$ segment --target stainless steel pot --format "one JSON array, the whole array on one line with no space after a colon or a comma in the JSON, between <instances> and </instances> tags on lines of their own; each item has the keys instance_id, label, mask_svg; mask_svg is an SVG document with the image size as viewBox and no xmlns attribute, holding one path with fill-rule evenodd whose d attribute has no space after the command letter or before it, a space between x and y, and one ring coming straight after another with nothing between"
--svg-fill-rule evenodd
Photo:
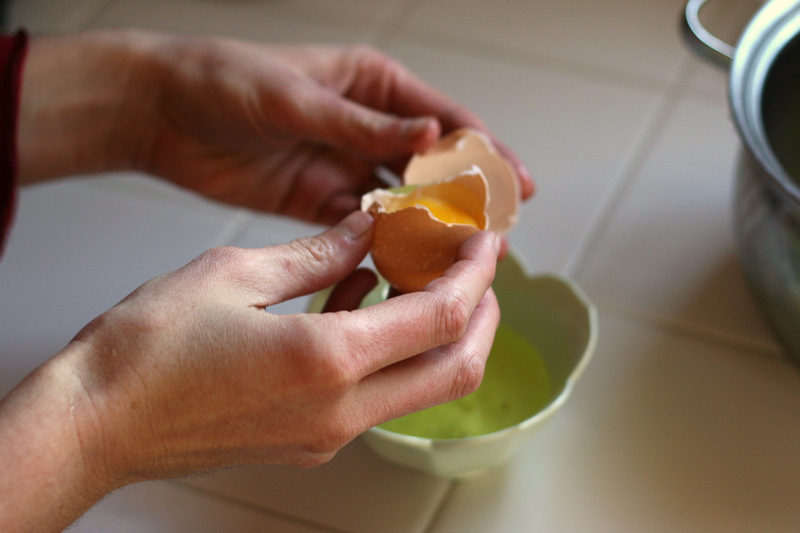
<instances>
[{"instance_id":1,"label":"stainless steel pot","mask_svg":"<svg viewBox=\"0 0 800 533\"><path fill-rule=\"evenodd\" d=\"M737 166L734 207L735 234L740 261L748 279L779 339L793 357L800 361L800 1L774 0L765 3L749 22L735 48L718 39L703 27L698 14L707 0L689 0L686 5L684 21L685 34L695 48L705 56L729 68L728 96L730 109L743 145Z\"/></svg>"}]
</instances>

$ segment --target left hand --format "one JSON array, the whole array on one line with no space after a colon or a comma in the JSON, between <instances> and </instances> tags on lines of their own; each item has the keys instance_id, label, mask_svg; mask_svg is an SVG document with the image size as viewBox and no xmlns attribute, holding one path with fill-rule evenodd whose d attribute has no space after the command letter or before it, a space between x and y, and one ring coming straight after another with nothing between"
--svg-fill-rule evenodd
<instances>
[{"instance_id":1,"label":"left hand","mask_svg":"<svg viewBox=\"0 0 800 533\"><path fill-rule=\"evenodd\" d=\"M161 48L160 113L156 114L153 139L139 164L150 171L203 194L230 203L321 223L334 223L358 207L361 195L382 185L373 174L377 164L392 166L429 147L445 131L467 126L486 129L475 115L425 84L393 60L376 51L363 47L271 47L224 40L178 39ZM530 195L529 177L522 190Z\"/></svg>"},{"instance_id":2,"label":"left hand","mask_svg":"<svg viewBox=\"0 0 800 533\"><path fill-rule=\"evenodd\" d=\"M373 174L377 164L399 169L413 153L426 150L442 134L461 127L487 128L473 113L427 85L389 57L370 48L326 46L276 47L223 39L177 37L137 31L97 31L74 36L32 38L26 69L19 128L20 178L23 183L72 174L132 169L144 170L212 198L236 205L330 225L359 207L360 195L381 185ZM514 154L495 141L519 170L523 199L533 194L533 182Z\"/></svg>"}]
</instances>

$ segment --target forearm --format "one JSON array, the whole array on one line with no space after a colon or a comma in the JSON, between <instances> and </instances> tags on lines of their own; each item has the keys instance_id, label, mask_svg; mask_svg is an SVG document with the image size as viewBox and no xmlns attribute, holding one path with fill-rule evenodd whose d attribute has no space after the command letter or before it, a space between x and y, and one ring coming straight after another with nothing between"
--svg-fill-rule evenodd
<instances>
[{"instance_id":1,"label":"forearm","mask_svg":"<svg viewBox=\"0 0 800 533\"><path fill-rule=\"evenodd\" d=\"M153 112L156 90L152 79L142 74L150 67L147 53L155 37L139 32L97 32L74 36L32 37L23 75L18 130L19 178L22 184L65 176L131 168L137 152L147 141L147 125Z\"/></svg>"},{"instance_id":2,"label":"forearm","mask_svg":"<svg viewBox=\"0 0 800 533\"><path fill-rule=\"evenodd\" d=\"M0 402L0 531L8 532L49 531L62 531L113 487L105 473L98 451L96 434L85 429L90 426L80 418L92 417L92 409L81 389L80 382L67 360L57 357L30 374L16 389Z\"/></svg>"}]
</instances>

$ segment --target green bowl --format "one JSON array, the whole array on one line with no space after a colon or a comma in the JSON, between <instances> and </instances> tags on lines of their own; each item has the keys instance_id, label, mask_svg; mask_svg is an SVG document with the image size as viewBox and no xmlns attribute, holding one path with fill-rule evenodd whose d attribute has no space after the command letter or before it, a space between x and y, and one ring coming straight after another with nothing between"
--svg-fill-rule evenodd
<instances>
[{"instance_id":1,"label":"green bowl","mask_svg":"<svg viewBox=\"0 0 800 533\"><path fill-rule=\"evenodd\" d=\"M493 287L498 299L502 315L501 324L523 335L540 352L549 380L548 395L540 409L529 417L508 427L489 433L463 438L429 438L398 433L379 427L372 428L362 435L363 440L380 456L392 462L437 476L452 477L465 476L507 463L526 441L536 434L567 400L575 383L583 371L594 350L597 334L597 321L595 308L573 280L554 274L529 276L514 253L499 263ZM309 310L320 310L327 296L326 292L316 295ZM368 298L372 304L385 296L385 292L375 291Z\"/></svg>"}]
</instances>

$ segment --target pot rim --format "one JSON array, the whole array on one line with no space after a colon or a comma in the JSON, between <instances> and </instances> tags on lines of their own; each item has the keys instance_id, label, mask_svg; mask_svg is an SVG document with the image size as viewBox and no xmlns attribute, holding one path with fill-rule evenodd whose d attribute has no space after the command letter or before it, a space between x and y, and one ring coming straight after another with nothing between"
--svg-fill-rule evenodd
<instances>
[{"instance_id":1,"label":"pot rim","mask_svg":"<svg viewBox=\"0 0 800 533\"><path fill-rule=\"evenodd\" d=\"M764 125L762 104L764 87L774 62L787 45L796 38L800 39L800 1L771 0L764 5L750 21L740 39L733 57L729 74L728 97L735 124L746 150L761 169L766 178L800 207L800 183L788 174L771 148Z\"/></svg>"}]
</instances>

